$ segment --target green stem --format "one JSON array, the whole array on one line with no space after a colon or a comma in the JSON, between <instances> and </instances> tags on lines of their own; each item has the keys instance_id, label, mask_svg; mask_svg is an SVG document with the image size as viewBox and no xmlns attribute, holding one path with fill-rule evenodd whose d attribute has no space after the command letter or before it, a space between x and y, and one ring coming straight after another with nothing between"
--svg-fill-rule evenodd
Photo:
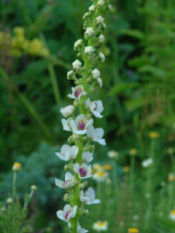
<instances>
[{"instance_id":1,"label":"green stem","mask_svg":"<svg viewBox=\"0 0 175 233\"><path fill-rule=\"evenodd\" d=\"M15 201L16 195L16 183L17 175L17 171L16 173L14 170L13 179L12 189L13 201Z\"/></svg>"},{"instance_id":2,"label":"green stem","mask_svg":"<svg viewBox=\"0 0 175 233\"><path fill-rule=\"evenodd\" d=\"M76 173L75 178L76 179L78 184L75 186L74 187L73 195L72 206L76 206L77 204L77 209L76 216L72 219L71 223L72 231L71 233L77 233L78 221L79 214L80 202L80 190L79 186L80 180L79 176ZM78 146L79 150L76 160L76 163L82 164L82 158L83 146L83 142L81 138L80 138L78 142L77 140L76 146Z\"/></svg>"},{"instance_id":3,"label":"green stem","mask_svg":"<svg viewBox=\"0 0 175 233\"><path fill-rule=\"evenodd\" d=\"M54 71L54 67L51 63L48 65L48 69L52 85L55 99L57 105L59 105L61 103L61 99L60 94L58 87L58 83L56 78L55 69Z\"/></svg>"},{"instance_id":4,"label":"green stem","mask_svg":"<svg viewBox=\"0 0 175 233\"><path fill-rule=\"evenodd\" d=\"M153 159L153 163L150 168L148 168L147 178L146 193L147 194L153 195L152 194L152 179L155 163L154 159L155 155L154 157L155 151L155 139L152 139L151 141L150 158ZM148 230L148 225L149 227L150 220L152 209L152 196L150 196L149 198L148 196L148 201L147 205L148 205L145 217L145 225L144 225L146 230Z\"/></svg>"}]
</instances>

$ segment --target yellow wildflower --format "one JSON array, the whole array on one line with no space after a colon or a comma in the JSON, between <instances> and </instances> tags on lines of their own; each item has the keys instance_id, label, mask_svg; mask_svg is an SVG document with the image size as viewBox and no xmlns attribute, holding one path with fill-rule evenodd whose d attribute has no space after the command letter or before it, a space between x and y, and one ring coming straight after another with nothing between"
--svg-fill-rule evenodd
<instances>
[{"instance_id":1,"label":"yellow wildflower","mask_svg":"<svg viewBox=\"0 0 175 233\"><path fill-rule=\"evenodd\" d=\"M105 164L104 167L105 170L111 170L112 168L113 167L109 164Z\"/></svg>"},{"instance_id":2,"label":"yellow wildflower","mask_svg":"<svg viewBox=\"0 0 175 233\"><path fill-rule=\"evenodd\" d=\"M13 164L12 170L16 172L20 171L22 166L21 165L20 163L16 162Z\"/></svg>"},{"instance_id":3,"label":"yellow wildflower","mask_svg":"<svg viewBox=\"0 0 175 233\"><path fill-rule=\"evenodd\" d=\"M124 172L127 172L125 173L129 172L130 168L129 166L126 166L123 168Z\"/></svg>"},{"instance_id":4,"label":"yellow wildflower","mask_svg":"<svg viewBox=\"0 0 175 233\"><path fill-rule=\"evenodd\" d=\"M139 233L139 230L136 228L129 228L128 231L128 233Z\"/></svg>"},{"instance_id":5,"label":"yellow wildflower","mask_svg":"<svg viewBox=\"0 0 175 233\"><path fill-rule=\"evenodd\" d=\"M149 135L150 138L159 138L160 136L160 134L156 132L150 132Z\"/></svg>"},{"instance_id":6,"label":"yellow wildflower","mask_svg":"<svg viewBox=\"0 0 175 233\"><path fill-rule=\"evenodd\" d=\"M131 148L133 149L130 149L129 153L132 155L133 155L137 154L137 150L135 148Z\"/></svg>"},{"instance_id":7,"label":"yellow wildflower","mask_svg":"<svg viewBox=\"0 0 175 233\"><path fill-rule=\"evenodd\" d=\"M173 173L169 173L168 177L168 181L173 182L171 181L175 181L175 175Z\"/></svg>"}]
</instances>

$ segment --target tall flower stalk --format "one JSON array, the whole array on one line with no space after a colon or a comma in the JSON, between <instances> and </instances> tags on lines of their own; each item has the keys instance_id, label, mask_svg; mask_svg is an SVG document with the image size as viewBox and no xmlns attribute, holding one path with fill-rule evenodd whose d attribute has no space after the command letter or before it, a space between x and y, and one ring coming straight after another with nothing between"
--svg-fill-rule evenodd
<instances>
[{"instance_id":1,"label":"tall flower stalk","mask_svg":"<svg viewBox=\"0 0 175 233\"><path fill-rule=\"evenodd\" d=\"M83 214L87 214L88 210L85 209L85 205L88 205L100 203L100 200L95 199L95 191L92 187L87 188L87 183L86 179L91 177L91 167L90 163L93 158L94 147L93 142L97 142L102 145L105 145L105 140L103 139L104 131L102 128L94 128L94 121L93 117L102 118L103 104L101 100L90 100L90 94L95 91L96 91L98 87L102 87L102 80L100 76L100 72L97 68L98 62L105 62L105 55L100 51L100 47L103 43L105 39L103 32L106 27L104 16L113 7L109 4L109 0L92 0L93 4L89 7L89 11L83 16L84 22L84 39L80 39L75 42L74 46L78 59L72 63L73 69L68 72L67 77L68 80L73 80L75 85L72 89L72 93L67 96L73 100L73 104L60 109L60 111L64 118L62 121L63 129L70 132L71 136L68 139L68 144L63 145L60 152L56 153L56 154L60 159L69 162L65 167L66 172L64 181L55 178L56 185L61 188L65 189L68 192L64 195L64 199L67 203L62 210L57 211L57 217L68 223L68 232L73 233L84 233L88 231L81 227L79 223L79 219Z\"/></svg>"}]
</instances>

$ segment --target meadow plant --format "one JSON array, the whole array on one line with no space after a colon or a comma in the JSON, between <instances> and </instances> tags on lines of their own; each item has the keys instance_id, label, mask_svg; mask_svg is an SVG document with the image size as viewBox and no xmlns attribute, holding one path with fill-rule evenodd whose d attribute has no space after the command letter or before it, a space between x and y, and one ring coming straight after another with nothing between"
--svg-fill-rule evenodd
<instances>
[{"instance_id":1,"label":"meadow plant","mask_svg":"<svg viewBox=\"0 0 175 233\"><path fill-rule=\"evenodd\" d=\"M68 232L77 233L89 232L79 225L79 218L83 215L88 213L88 210L83 206L100 203L100 200L95 199L95 193L94 189L90 187L85 190L84 189L87 185L86 179L92 177L90 162L93 160L94 145L92 145L93 142L97 142L102 145L105 145L105 140L103 139L104 131L102 128L94 128L94 123L93 116L97 118L102 118L103 104L101 100L90 100L89 94L97 90L98 87L102 87L102 80L100 76L100 72L97 68L98 62L105 62L105 55L100 51L100 47L105 39L103 32L106 27L104 16L108 10L112 10L108 0L93 0L93 5L89 6L89 11L83 15L84 23L84 35L85 39L80 39L75 42L74 48L77 52L78 59L72 63L73 67L74 68L67 73L67 80L73 80L75 84L72 88L72 93L67 96L74 100L73 104L60 109L61 114L65 117L62 121L63 129L72 133L72 134L68 139L69 146L68 144L63 145L60 152L55 154L61 159L69 162L65 167L66 172L64 181L55 178L56 185L61 188L66 189L68 193L64 194L64 199L67 203L62 210L57 211L57 217L62 220L68 223Z\"/></svg>"},{"instance_id":2,"label":"meadow plant","mask_svg":"<svg viewBox=\"0 0 175 233\"><path fill-rule=\"evenodd\" d=\"M37 189L38 188L34 185L31 186L31 190L29 194L27 193L25 196L24 204L22 205L19 200L16 194L16 187L17 175L18 173L21 169L21 164L17 162L15 162L12 168L13 172L12 193L6 200L5 204L0 203L0 232L5 233L28 233L32 232L32 227L28 226L25 226L24 222L27 216L28 212L28 205L34 193Z\"/></svg>"}]
</instances>

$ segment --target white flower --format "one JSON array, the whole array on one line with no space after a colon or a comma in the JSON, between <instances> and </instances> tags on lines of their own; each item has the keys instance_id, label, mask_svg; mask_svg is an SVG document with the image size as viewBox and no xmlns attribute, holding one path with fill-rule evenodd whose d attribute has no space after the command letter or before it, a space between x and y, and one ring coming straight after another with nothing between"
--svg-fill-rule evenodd
<instances>
[{"instance_id":1,"label":"white flower","mask_svg":"<svg viewBox=\"0 0 175 233\"><path fill-rule=\"evenodd\" d=\"M98 128L94 129L93 127L90 127L87 132L87 136L92 139L92 140L97 142L102 145L106 145L104 138L103 140L102 138L104 134L104 130L102 128Z\"/></svg>"},{"instance_id":2,"label":"white flower","mask_svg":"<svg viewBox=\"0 0 175 233\"><path fill-rule=\"evenodd\" d=\"M84 163L80 165L77 163L75 163L74 166L74 171L78 174L80 178L85 179L83 178L88 178L92 176L91 173L91 165L86 165L88 164Z\"/></svg>"},{"instance_id":3,"label":"white flower","mask_svg":"<svg viewBox=\"0 0 175 233\"><path fill-rule=\"evenodd\" d=\"M69 116L74 112L75 108L73 105L68 105L70 106L67 106L63 108L60 109L61 114L65 117L68 117Z\"/></svg>"},{"instance_id":4,"label":"white flower","mask_svg":"<svg viewBox=\"0 0 175 233\"><path fill-rule=\"evenodd\" d=\"M97 24L103 24L104 22L104 18L102 16L98 16L96 19Z\"/></svg>"},{"instance_id":5,"label":"white flower","mask_svg":"<svg viewBox=\"0 0 175 233\"><path fill-rule=\"evenodd\" d=\"M102 222L103 221L97 221L97 222L93 224L93 229L100 232L103 231L107 231L108 229L108 223L106 221Z\"/></svg>"},{"instance_id":6,"label":"white flower","mask_svg":"<svg viewBox=\"0 0 175 233\"><path fill-rule=\"evenodd\" d=\"M106 180L108 177L108 173L106 171L99 169L100 170L96 170L98 171L94 173L93 178L95 180L98 182L102 182Z\"/></svg>"},{"instance_id":7,"label":"white flower","mask_svg":"<svg viewBox=\"0 0 175 233\"><path fill-rule=\"evenodd\" d=\"M69 78L73 77L74 73L73 69L72 71L71 69L67 74L67 79L71 79Z\"/></svg>"},{"instance_id":8,"label":"white flower","mask_svg":"<svg viewBox=\"0 0 175 233\"><path fill-rule=\"evenodd\" d=\"M169 215L169 218L173 221L175 221L175 210L172 210Z\"/></svg>"},{"instance_id":9,"label":"white flower","mask_svg":"<svg viewBox=\"0 0 175 233\"><path fill-rule=\"evenodd\" d=\"M85 134L87 133L87 129L92 126L93 122L93 121L92 117L91 119L87 119L85 115L83 114L81 114L77 116L75 120L75 121L72 119L70 119L70 123L69 124L72 131L76 134Z\"/></svg>"},{"instance_id":10,"label":"white flower","mask_svg":"<svg viewBox=\"0 0 175 233\"><path fill-rule=\"evenodd\" d=\"M89 11L91 12L95 11L95 5L93 5L89 7Z\"/></svg>"},{"instance_id":11,"label":"white flower","mask_svg":"<svg viewBox=\"0 0 175 233\"><path fill-rule=\"evenodd\" d=\"M108 8L111 12L113 10L113 6L110 4L109 3Z\"/></svg>"},{"instance_id":12,"label":"white flower","mask_svg":"<svg viewBox=\"0 0 175 233\"><path fill-rule=\"evenodd\" d=\"M103 85L102 80L101 78L100 78L98 78L96 79L99 86L102 87L102 83Z\"/></svg>"},{"instance_id":13,"label":"white flower","mask_svg":"<svg viewBox=\"0 0 175 233\"><path fill-rule=\"evenodd\" d=\"M105 4L104 0L99 0L98 3L99 7L100 6L106 5Z\"/></svg>"},{"instance_id":14,"label":"white flower","mask_svg":"<svg viewBox=\"0 0 175 233\"><path fill-rule=\"evenodd\" d=\"M66 205L65 205L63 210L61 210L57 211L57 217L64 221L68 222L73 218L75 217L77 210L77 206L71 207L72 206L68 204Z\"/></svg>"},{"instance_id":15,"label":"white flower","mask_svg":"<svg viewBox=\"0 0 175 233\"><path fill-rule=\"evenodd\" d=\"M74 45L74 49L76 50L82 45L83 41L84 40L80 39L76 41Z\"/></svg>"},{"instance_id":16,"label":"white flower","mask_svg":"<svg viewBox=\"0 0 175 233\"><path fill-rule=\"evenodd\" d=\"M84 203L85 204L89 205L93 204L97 204L101 202L99 201L101 200L95 199L95 192L93 188L89 187L87 191L85 193L82 189L80 192L80 201Z\"/></svg>"},{"instance_id":17,"label":"white flower","mask_svg":"<svg viewBox=\"0 0 175 233\"><path fill-rule=\"evenodd\" d=\"M84 14L83 19L86 19L89 15L90 17L90 13L88 12Z\"/></svg>"},{"instance_id":18,"label":"white flower","mask_svg":"<svg viewBox=\"0 0 175 233\"><path fill-rule=\"evenodd\" d=\"M92 113L98 118L102 118L103 116L99 113L103 113L102 112L104 108L103 109L103 105L102 101L99 100L91 102L89 101L91 100L87 99L86 104L89 108Z\"/></svg>"},{"instance_id":19,"label":"white flower","mask_svg":"<svg viewBox=\"0 0 175 233\"><path fill-rule=\"evenodd\" d=\"M12 198L8 198L6 202L8 203L6 204L12 204L13 203L13 199Z\"/></svg>"},{"instance_id":20,"label":"white flower","mask_svg":"<svg viewBox=\"0 0 175 233\"><path fill-rule=\"evenodd\" d=\"M79 223L78 222L77 233L85 233L89 231L87 230L83 228L82 229Z\"/></svg>"},{"instance_id":21,"label":"white flower","mask_svg":"<svg viewBox=\"0 0 175 233\"><path fill-rule=\"evenodd\" d=\"M62 160L67 161L73 159L75 159L78 153L78 149L79 150L77 146L73 145L75 146L72 146L72 147L66 144L62 146L61 149L61 153L56 152L56 155Z\"/></svg>"},{"instance_id":22,"label":"white flower","mask_svg":"<svg viewBox=\"0 0 175 233\"><path fill-rule=\"evenodd\" d=\"M149 159L143 161L142 164L143 167L148 167L153 163L153 159L149 158Z\"/></svg>"},{"instance_id":23,"label":"white flower","mask_svg":"<svg viewBox=\"0 0 175 233\"><path fill-rule=\"evenodd\" d=\"M91 27L90 27L86 29L85 34L85 35L89 37L94 35L95 33L93 28Z\"/></svg>"},{"instance_id":24,"label":"white flower","mask_svg":"<svg viewBox=\"0 0 175 233\"><path fill-rule=\"evenodd\" d=\"M60 180L55 178L55 182L56 186L60 187L61 188L67 189L72 188L75 184L74 180L75 181L74 177L70 172L66 172L65 177L65 181Z\"/></svg>"},{"instance_id":25,"label":"white flower","mask_svg":"<svg viewBox=\"0 0 175 233\"><path fill-rule=\"evenodd\" d=\"M73 69L78 70L80 69L82 64L79 60L75 60L72 64L73 65Z\"/></svg>"},{"instance_id":26,"label":"white flower","mask_svg":"<svg viewBox=\"0 0 175 233\"><path fill-rule=\"evenodd\" d=\"M94 48L92 46L88 46L86 47L85 48L85 54L92 54L94 52Z\"/></svg>"},{"instance_id":27,"label":"white flower","mask_svg":"<svg viewBox=\"0 0 175 233\"><path fill-rule=\"evenodd\" d=\"M82 159L83 163L87 163L92 161L93 157L93 153L89 152L90 151L86 151L82 153Z\"/></svg>"},{"instance_id":28,"label":"white flower","mask_svg":"<svg viewBox=\"0 0 175 233\"><path fill-rule=\"evenodd\" d=\"M72 89L72 94L69 94L68 97L74 99L80 99L82 95L83 96L87 94L86 93L84 90L82 85L80 85L78 86L70 88Z\"/></svg>"},{"instance_id":29,"label":"white flower","mask_svg":"<svg viewBox=\"0 0 175 233\"><path fill-rule=\"evenodd\" d=\"M99 57L102 63L103 62L105 61L105 55L101 52L99 53Z\"/></svg>"},{"instance_id":30,"label":"white flower","mask_svg":"<svg viewBox=\"0 0 175 233\"><path fill-rule=\"evenodd\" d=\"M102 33L99 37L99 42L102 43L104 42L105 38L105 37Z\"/></svg>"},{"instance_id":31,"label":"white flower","mask_svg":"<svg viewBox=\"0 0 175 233\"><path fill-rule=\"evenodd\" d=\"M117 158L119 154L117 153L119 152L117 152L113 150L108 152L108 157L112 159L115 158Z\"/></svg>"},{"instance_id":32,"label":"white flower","mask_svg":"<svg viewBox=\"0 0 175 233\"><path fill-rule=\"evenodd\" d=\"M93 79L94 77L95 79L100 78L100 71L98 69L94 69L92 72Z\"/></svg>"}]
</instances>

